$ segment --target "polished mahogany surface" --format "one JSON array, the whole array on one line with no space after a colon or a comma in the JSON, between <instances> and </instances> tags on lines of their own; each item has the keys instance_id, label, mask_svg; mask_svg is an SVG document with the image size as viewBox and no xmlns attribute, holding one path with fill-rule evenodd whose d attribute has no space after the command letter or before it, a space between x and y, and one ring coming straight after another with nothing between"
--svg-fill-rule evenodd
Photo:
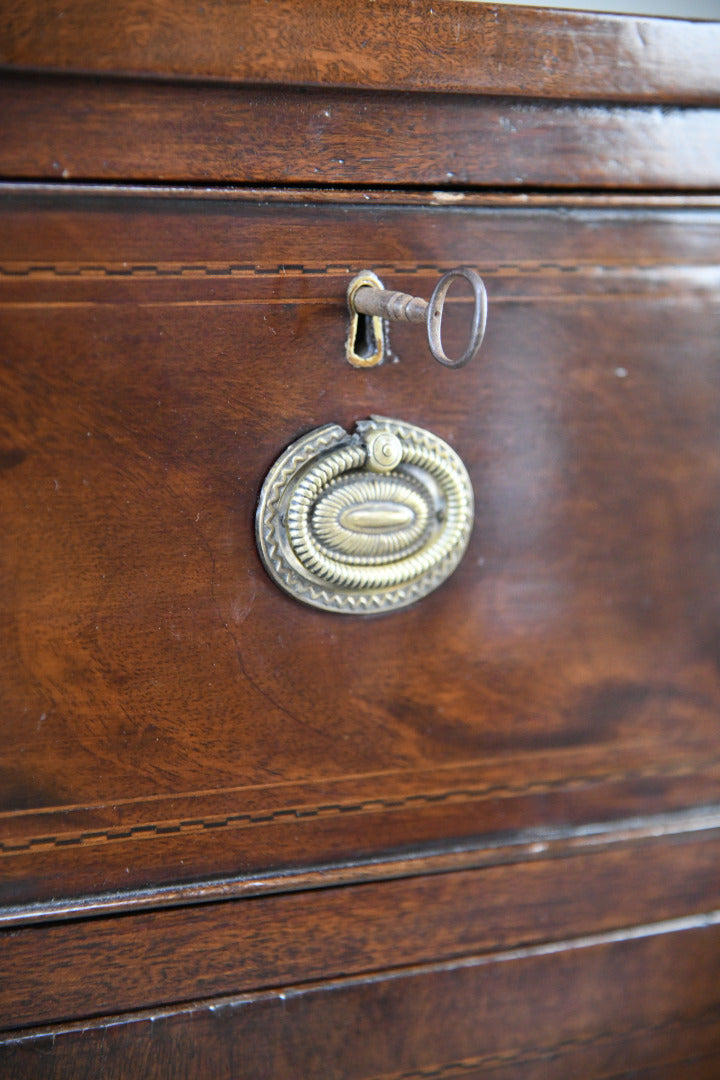
<instances>
[{"instance_id":1,"label":"polished mahogany surface","mask_svg":"<svg viewBox=\"0 0 720 1080\"><path fill-rule=\"evenodd\" d=\"M355 0L341 5L334 0L215 0L200 6L192 0L159 0L150 7L141 0L116 0L111 18L101 0L77 0L70 8L60 0L6 0L0 18L0 62L7 68L218 81L247 84L362 87L374 90L397 89L583 100L702 103L717 103L720 87L717 59L720 31L718 23L592 14L450 0Z\"/></svg>"},{"instance_id":2,"label":"polished mahogany surface","mask_svg":"<svg viewBox=\"0 0 720 1080\"><path fill-rule=\"evenodd\" d=\"M557 801L603 819L636 812L636 784L653 790L648 810L705 801L716 780L716 639L720 466L715 325L718 216L705 210L535 210L299 205L42 192L7 195L3 228L5 536L5 792L6 895L9 901L172 881L228 871L238 858L253 873L338 856L338 842L366 856L404 844L558 823ZM404 613L371 619L329 617L289 601L267 578L254 548L253 517L259 486L276 455L303 430L333 421L348 425L374 411L434 429L461 453L475 486L478 520L461 568L440 591ZM454 263L476 264L488 282L492 317L481 357L453 373L431 362L419 327L392 328L396 362L362 373L344 362L345 291L350 275L368 264L395 286L427 294L451 250Z\"/></svg>"},{"instance_id":3,"label":"polished mahogany surface","mask_svg":"<svg viewBox=\"0 0 720 1080\"><path fill-rule=\"evenodd\" d=\"M564 101L440 93L403 93L331 87L237 87L138 80L43 77L10 72L0 79L3 137L0 143L0 171L7 177L59 180L258 184L435 186L463 200L474 186L516 189L684 190L707 191L718 187L720 176L716 147L720 142L720 121L717 108L685 106L672 97L662 107L599 101L578 105Z\"/></svg>"},{"instance_id":4,"label":"polished mahogany surface","mask_svg":"<svg viewBox=\"0 0 720 1080\"><path fill-rule=\"evenodd\" d=\"M131 1076L262 1080L266 1077L318 1076L335 1080L409 1080L469 1077L473 1080L577 1080L580 1076L654 1080L715 1080L719 1068L717 955L720 944L717 925L688 929L667 924L662 935L641 933L628 940L603 934L561 950L543 947L402 969L390 976L345 978L234 997L130 1015L123 1024L102 1019L21 1035L4 1047L9 1076L62 1080L83 1076Z\"/></svg>"},{"instance_id":5,"label":"polished mahogany surface","mask_svg":"<svg viewBox=\"0 0 720 1080\"><path fill-rule=\"evenodd\" d=\"M720 211L716 69L706 59L718 26L458 5L418 3L350 5L344 50L333 5L213 5L192 51L197 10L159 5L145 16L128 0L113 23L91 2L64 15L50 3L8 7L2 14L0 268L0 1068L2 1077L294 1077L710 1080L720 1067L719 973L720 685ZM257 496L271 463L299 436L330 421L347 427L375 413L429 428L461 454L474 486L477 518L464 561L439 590L403 612L367 618L320 613L284 596L265 574L253 540ZM360 269L374 270L388 287L427 297L441 273L461 264L478 268L489 290L488 333L478 358L459 371L433 363L420 326L391 326L389 362L367 371L346 364L347 284ZM464 336L469 303L451 293L450 349ZM426 36L394 34L403 18Z\"/></svg>"}]
</instances>

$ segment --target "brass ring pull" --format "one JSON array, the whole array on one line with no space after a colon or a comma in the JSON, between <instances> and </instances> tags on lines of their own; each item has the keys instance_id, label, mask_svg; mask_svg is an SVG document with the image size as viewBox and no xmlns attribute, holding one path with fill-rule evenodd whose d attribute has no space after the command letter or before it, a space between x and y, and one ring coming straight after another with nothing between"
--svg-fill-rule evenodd
<instances>
[{"instance_id":1,"label":"brass ring pull","mask_svg":"<svg viewBox=\"0 0 720 1080\"><path fill-rule=\"evenodd\" d=\"M347 346L347 357L352 366L363 367L374 366L383 361L384 347L382 320L402 321L425 324L430 352L437 361L447 367L457 368L465 365L476 355L483 341L487 319L487 293L480 275L470 267L460 267L445 273L437 283L429 301L400 292L385 289L379 279L371 271L364 271L352 280L348 289L348 302L351 314L351 326ZM459 358L453 360L446 354L442 342L442 318L446 297L451 284L456 278L465 278L472 288L474 304L470 338L467 348ZM361 333L360 318L369 317L369 325L363 326Z\"/></svg>"},{"instance_id":2,"label":"brass ring pull","mask_svg":"<svg viewBox=\"0 0 720 1080\"><path fill-rule=\"evenodd\" d=\"M256 534L259 551L269 575L283 591L306 604L323 610L363 616L404 608L431 592L449 577L465 553L473 523L473 494L469 476L458 454L434 433L396 419L374 416L358 423L351 434L335 423L312 431L293 443L275 462L263 484L256 516Z\"/></svg>"}]
</instances>

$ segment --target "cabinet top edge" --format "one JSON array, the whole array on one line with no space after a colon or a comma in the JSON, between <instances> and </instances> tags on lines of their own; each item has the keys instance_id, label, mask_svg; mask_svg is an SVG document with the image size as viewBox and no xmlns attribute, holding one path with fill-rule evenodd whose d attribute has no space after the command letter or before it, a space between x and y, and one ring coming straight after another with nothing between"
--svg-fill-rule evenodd
<instances>
[{"instance_id":1,"label":"cabinet top edge","mask_svg":"<svg viewBox=\"0 0 720 1080\"><path fill-rule=\"evenodd\" d=\"M216 0L202 8L191 0L164 0L149 7L143 0L118 0L111 9L99 0L78 0L71 7L59 0L10 0L0 13L0 69L171 80L500 95L573 100L691 104L720 104L720 23L496 5L468 0L352 0L341 6L333 0Z\"/></svg>"}]
</instances>

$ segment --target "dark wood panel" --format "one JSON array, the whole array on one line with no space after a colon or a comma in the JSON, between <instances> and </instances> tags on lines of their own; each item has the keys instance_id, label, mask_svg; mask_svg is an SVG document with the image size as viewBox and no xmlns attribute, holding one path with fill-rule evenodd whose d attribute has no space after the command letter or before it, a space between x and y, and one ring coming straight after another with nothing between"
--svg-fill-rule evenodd
<instances>
[{"instance_id":1,"label":"dark wood panel","mask_svg":"<svg viewBox=\"0 0 720 1080\"><path fill-rule=\"evenodd\" d=\"M0 256L8 267L1 280L24 274L35 261L59 286L61 278L77 277L80 265L95 263L98 270L113 278L157 277L159 268L193 270L253 271L253 290L263 278L272 289L293 284L303 267L307 278L351 275L362 259L393 273L431 276L455 257L476 263L484 273L514 271L539 277L563 271L565 276L599 276L598 290L608 289L613 279L602 268L641 269L655 264L716 266L718 245L717 195L704 198L696 214L694 201L682 197L578 196L479 195L468 215L462 203L435 201L430 193L378 192L339 194L300 192L304 205L280 191L198 192L188 189L87 188L81 185L7 185L0 186L2 221ZM270 280L272 271L282 270L279 280ZM465 193L447 193L460 201ZM338 296L337 307L342 310L345 300Z\"/></svg>"},{"instance_id":2,"label":"dark wood panel","mask_svg":"<svg viewBox=\"0 0 720 1080\"><path fill-rule=\"evenodd\" d=\"M667 209L654 212L257 205L240 201L43 196L7 197L0 242L3 361L3 633L5 902L291 869L451 842L528 828L609 820L717 802L719 421L717 352L718 214ZM475 484L478 518L468 557L444 588L407 612L371 621L324 616L287 600L268 580L254 551L253 518L257 491L272 460L300 432L331 420L347 424L375 412L419 422L449 440L464 457ZM370 265L395 286L428 293L440 270L459 263L477 264L489 283L491 310L487 341L478 362L456 373L432 364L416 328L393 329L392 342L400 361L372 372L352 371L343 360L345 288L352 272Z\"/></svg>"},{"instance_id":3,"label":"dark wood panel","mask_svg":"<svg viewBox=\"0 0 720 1080\"><path fill-rule=\"evenodd\" d=\"M133 915L5 931L1 935L0 1026L10 1028L141 1008L291 983L391 968L601 932L720 908L717 831L601 849L613 836L596 834L587 852L554 859L552 844L535 843L535 857L519 863L509 849L496 855L513 861L486 869L327 889Z\"/></svg>"},{"instance_id":4,"label":"dark wood panel","mask_svg":"<svg viewBox=\"0 0 720 1080\"><path fill-rule=\"evenodd\" d=\"M33 903L40 903L39 915L52 912L55 900L95 896L97 906L132 903L135 889L144 889L159 903L174 903L177 887L198 882L212 891L214 881L221 891L250 893L293 887L310 871L317 885L325 874L333 877L351 864L363 876L383 875L385 859L444 857L456 849L473 852L480 848L479 862L494 862L492 849L504 843L527 845L552 841L558 832L598 828L598 823L613 822L623 827L627 819L718 802L719 766L708 771L702 760L672 768L662 766L654 753L651 765L626 773L622 781L612 774L593 777L579 771L577 759L562 756L566 775L553 782L527 780L527 762L513 763L520 779L506 786L490 786L476 799L465 795L460 776L449 776L444 792L412 775L414 793L404 798L395 793L386 800L374 793L366 809L354 803L304 805L276 816L267 810L247 827L244 798L231 791L223 793L236 810L228 819L159 819L154 806L140 806L138 827L72 832L66 829L61 809L54 816L54 833L26 838L24 821L11 815L2 822L10 839L4 843L1 899L8 919L33 915ZM482 771L475 769L475 784Z\"/></svg>"},{"instance_id":5,"label":"dark wood panel","mask_svg":"<svg viewBox=\"0 0 720 1080\"><path fill-rule=\"evenodd\" d=\"M710 189L720 181L720 113L709 109L671 109L555 104L441 95L215 87L83 79L6 77L0 84L4 133L0 146L0 176L29 178L264 183L420 185L453 188L474 185L513 187Z\"/></svg>"},{"instance_id":6,"label":"dark wood panel","mask_svg":"<svg viewBox=\"0 0 720 1080\"><path fill-rule=\"evenodd\" d=\"M12 0L0 10L0 175L16 181L0 187L0 1023L1 1077L341 1078L345 1080L715 1080L720 1073L720 747L716 731L720 699L720 298L718 184L719 25L421 0L210 0L119 0L112 10L94 0ZM252 517L268 466L296 435L332 419L348 426L374 412L432 428L459 449L473 478L478 521L459 572L424 602L388 618L344 619L301 608L270 584L255 553ZM475 264L488 282L491 320L481 357L459 373L432 365L419 327L392 328L392 364L354 372L344 363L345 289L352 273L370 266L392 286L428 295L441 271ZM450 302L452 352L468 304Z\"/></svg>"},{"instance_id":7,"label":"dark wood panel","mask_svg":"<svg viewBox=\"0 0 720 1080\"><path fill-rule=\"evenodd\" d=\"M227 850L233 843L220 846L217 835L207 843L218 860L212 877L205 880L183 880L183 859L175 866L171 837L163 852L165 878L175 873L175 878L163 886L127 889L108 893L92 892L85 895L64 896L70 875L58 875L58 896L49 897L36 893L27 897L28 903L0 907L0 927L38 925L73 919L143 911L299 891L454 872L532 861L539 858L558 859L591 852L620 849L662 839L670 843L696 833L706 837L720 826L720 810L713 807L653 815L645 804L642 817L577 825L541 825L502 836L473 837L470 841L429 845L421 833L416 834L414 849L364 858L354 850L353 860L307 865L319 852L304 851L304 866L282 870L276 866L264 872L237 874ZM85 847L63 847L64 855L84 859ZM652 794L655 801L669 804L666 786L659 800L657 786ZM577 803L568 807L569 817L578 818ZM229 866L231 872L219 878L218 872ZM58 874L57 864L49 869L50 877ZM78 869L81 876L88 869L85 863ZM692 778L696 786L700 778L695 771ZM635 789L636 799L644 793ZM597 812L597 801L591 808Z\"/></svg>"},{"instance_id":8,"label":"dark wood panel","mask_svg":"<svg viewBox=\"0 0 720 1080\"><path fill-rule=\"evenodd\" d=\"M717 101L720 94L717 63L720 27L712 23L547 11L445 0L434 7L431 0L416 0L399 8L392 0L357 0L339 6L334 0L301 0L290 3L262 0L214 0L200 8L191 0L164 0L149 7L140 0L118 0L111 12L98 0L81 0L69 8L58 0L11 0L4 4L0 21L0 63L21 67L290 84L361 86L373 89L437 90L609 100Z\"/></svg>"},{"instance_id":9,"label":"dark wood panel","mask_svg":"<svg viewBox=\"0 0 720 1080\"><path fill-rule=\"evenodd\" d=\"M308 1076L347 1080L461 1076L545 1080L549 1067L557 1080L575 1080L579 1077L667 1077L711 1080L720 1055L720 929L699 919L639 929L633 934L606 935L378 975L189 1005L184 1008L103 1020L6 1038L0 1049L0 1067L16 1080L103 1077L172 1077L214 1080L241 1076L246 1080Z\"/></svg>"}]
</instances>

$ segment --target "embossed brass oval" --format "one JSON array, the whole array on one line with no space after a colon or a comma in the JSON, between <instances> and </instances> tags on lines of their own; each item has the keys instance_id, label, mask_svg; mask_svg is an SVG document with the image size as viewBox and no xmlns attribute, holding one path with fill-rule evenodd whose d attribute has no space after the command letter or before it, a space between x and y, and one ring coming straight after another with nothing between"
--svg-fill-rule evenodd
<instances>
[{"instance_id":1,"label":"embossed brass oval","mask_svg":"<svg viewBox=\"0 0 720 1080\"><path fill-rule=\"evenodd\" d=\"M341 512L338 518L338 524L352 531L363 533L374 531L389 533L414 523L416 516L409 507L389 502L379 501L370 501L363 506L351 507Z\"/></svg>"},{"instance_id":2,"label":"embossed brass oval","mask_svg":"<svg viewBox=\"0 0 720 1080\"><path fill-rule=\"evenodd\" d=\"M278 585L297 599L321 609L354 614L370 614L405 607L435 589L452 573L466 549L473 521L473 493L466 470L458 455L442 440L426 430L394 419L375 417L358 423L352 435L336 424L317 429L292 444L274 464L263 485L256 517L257 543L266 568Z\"/></svg>"},{"instance_id":3,"label":"embossed brass oval","mask_svg":"<svg viewBox=\"0 0 720 1080\"><path fill-rule=\"evenodd\" d=\"M380 477L359 471L347 475L334 482L319 498L311 517L311 527L319 543L327 553L344 561L375 562L410 554L421 545L433 509L429 498L412 482L397 475Z\"/></svg>"}]
</instances>

